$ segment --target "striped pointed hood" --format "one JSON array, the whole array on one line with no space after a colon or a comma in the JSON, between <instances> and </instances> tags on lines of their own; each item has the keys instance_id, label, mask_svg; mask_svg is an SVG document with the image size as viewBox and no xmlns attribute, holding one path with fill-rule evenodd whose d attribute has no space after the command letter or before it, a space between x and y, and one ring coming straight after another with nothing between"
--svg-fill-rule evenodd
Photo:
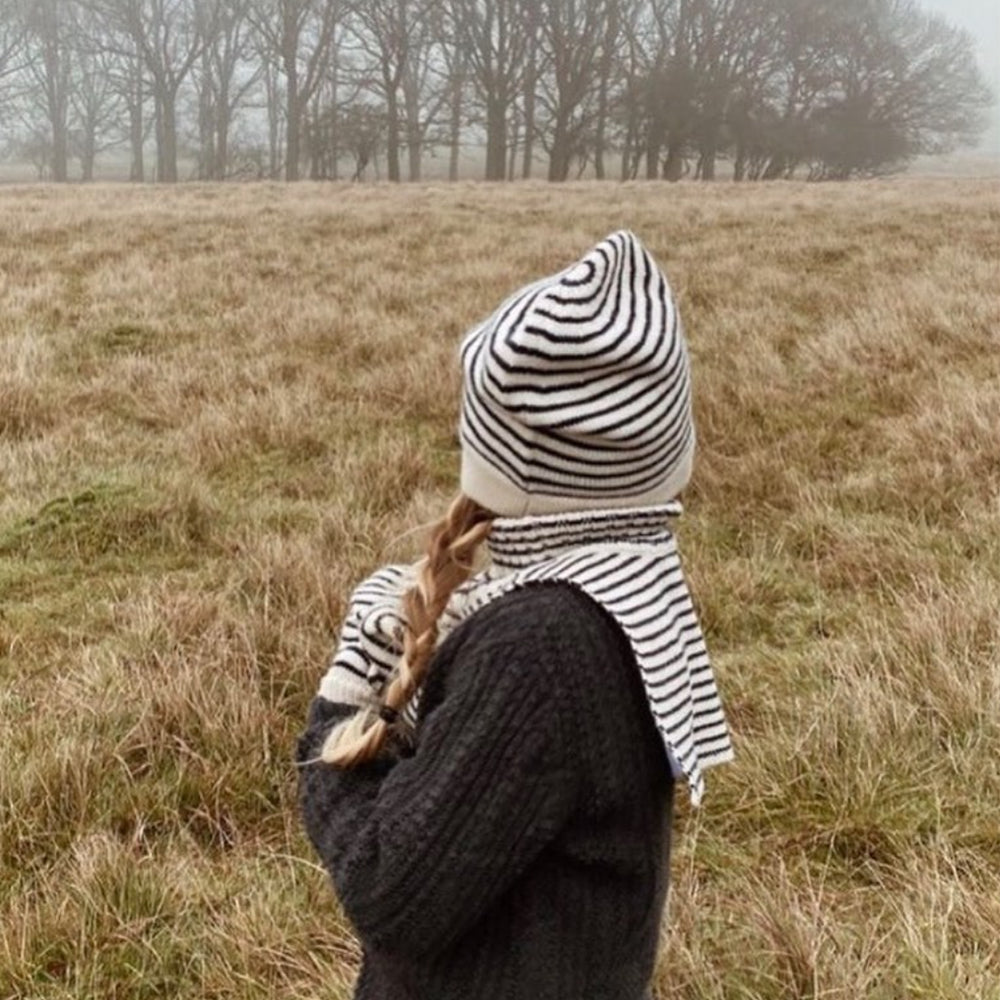
<instances>
[{"instance_id":1,"label":"striped pointed hood","mask_svg":"<svg viewBox=\"0 0 1000 1000\"><path fill-rule=\"evenodd\" d=\"M613 507L644 507L672 500L690 478L695 443L688 357L679 318L666 278L634 234L623 231L609 235L567 270L518 290L488 319L469 334L462 347L464 386L461 426L463 492L496 513L507 517Z\"/></svg>"}]
</instances>

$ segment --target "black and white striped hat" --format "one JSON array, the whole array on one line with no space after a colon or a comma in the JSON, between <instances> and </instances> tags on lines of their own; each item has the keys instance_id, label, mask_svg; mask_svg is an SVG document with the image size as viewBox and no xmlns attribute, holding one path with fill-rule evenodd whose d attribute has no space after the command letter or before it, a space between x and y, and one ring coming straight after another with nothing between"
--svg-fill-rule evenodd
<instances>
[{"instance_id":1,"label":"black and white striped hat","mask_svg":"<svg viewBox=\"0 0 1000 1000\"><path fill-rule=\"evenodd\" d=\"M510 297L495 314L469 334L461 347L464 382L461 428L463 492L500 516L517 516L599 508L649 506L675 498L690 478L695 442L688 357L680 320L665 276L633 233L623 231L610 234L575 264L560 273L527 286Z\"/></svg>"}]
</instances>

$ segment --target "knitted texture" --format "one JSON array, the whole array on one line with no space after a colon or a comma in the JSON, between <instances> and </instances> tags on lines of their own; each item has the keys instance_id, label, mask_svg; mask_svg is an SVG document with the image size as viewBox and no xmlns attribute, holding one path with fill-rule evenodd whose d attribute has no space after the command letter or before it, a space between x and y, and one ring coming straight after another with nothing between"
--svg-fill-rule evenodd
<instances>
[{"instance_id":1,"label":"knitted texture","mask_svg":"<svg viewBox=\"0 0 1000 1000\"><path fill-rule=\"evenodd\" d=\"M321 683L319 694L330 701L360 706L372 703L373 697L381 691L396 666L403 651L403 623L400 595L414 580L413 567L401 565L390 565L384 567L357 586L352 594L337 646L329 667Z\"/></svg>"},{"instance_id":2,"label":"knitted texture","mask_svg":"<svg viewBox=\"0 0 1000 1000\"><path fill-rule=\"evenodd\" d=\"M497 514L508 516L603 507L643 506L672 500L689 480L695 443L688 356L679 319L666 278L634 234L624 231L609 235L572 267L518 291L492 316L467 336L462 347L464 386L461 423L463 492Z\"/></svg>"},{"instance_id":3,"label":"knitted texture","mask_svg":"<svg viewBox=\"0 0 1000 1000\"><path fill-rule=\"evenodd\" d=\"M410 756L386 755L348 771L306 762L301 773L301 802L306 828L363 943L364 957L355 1000L644 1000L651 977L667 885L670 812L673 786L629 644L611 618L580 591L560 583L527 587L493 601L454 630L434 656L421 699L415 752ZM354 710L317 697L298 751L302 762L314 759L328 729Z\"/></svg>"}]
</instances>

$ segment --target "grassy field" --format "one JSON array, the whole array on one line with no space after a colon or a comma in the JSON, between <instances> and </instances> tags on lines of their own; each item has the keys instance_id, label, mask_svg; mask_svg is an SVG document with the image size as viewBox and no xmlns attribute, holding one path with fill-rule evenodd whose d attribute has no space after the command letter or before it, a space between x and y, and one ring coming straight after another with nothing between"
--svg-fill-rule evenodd
<instances>
[{"instance_id":1,"label":"grassy field","mask_svg":"<svg viewBox=\"0 0 1000 1000\"><path fill-rule=\"evenodd\" d=\"M1000 185L996 181L901 181L844 186L549 186L0 188L0 998L346 999L359 951L297 825L291 752L353 581L379 562L416 555L421 539L405 532L436 514L456 487L457 340L519 283L565 266L613 227L633 227L665 267L681 303L693 354L700 453L678 533L734 731L738 762L711 773L704 808L678 814L671 897L656 980L659 999L996 1000L1000 993Z\"/></svg>"}]
</instances>

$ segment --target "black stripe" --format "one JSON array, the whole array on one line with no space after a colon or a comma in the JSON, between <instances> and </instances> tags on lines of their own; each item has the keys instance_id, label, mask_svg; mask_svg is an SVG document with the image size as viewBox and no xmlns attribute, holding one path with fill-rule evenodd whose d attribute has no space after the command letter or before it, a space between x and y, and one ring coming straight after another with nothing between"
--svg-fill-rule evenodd
<instances>
[{"instance_id":1,"label":"black stripe","mask_svg":"<svg viewBox=\"0 0 1000 1000\"><path fill-rule=\"evenodd\" d=\"M593 358L603 358L610 355L611 359L604 365L593 365L554 364L550 367L535 365L513 365L496 354L490 355L491 368L498 368L508 375L521 375L534 376L535 380L522 383L508 383L501 388L492 370L488 373L491 381L500 392L532 391L544 393L548 390L537 382L537 376L540 371L545 371L547 375L567 376L586 375L605 367L612 367L621 374L627 374L635 370L642 370L660 353L665 351L667 355L666 364L680 342L676 335L678 322L676 310L670 309L672 322L669 329L664 328L665 336L657 340L636 339L636 343L622 354L613 354L611 349L627 337L627 331L602 354L594 354ZM549 353L524 351L550 362L562 360L577 361L577 355L567 359ZM627 364L646 347L650 348L649 353L634 364Z\"/></svg>"}]
</instances>

